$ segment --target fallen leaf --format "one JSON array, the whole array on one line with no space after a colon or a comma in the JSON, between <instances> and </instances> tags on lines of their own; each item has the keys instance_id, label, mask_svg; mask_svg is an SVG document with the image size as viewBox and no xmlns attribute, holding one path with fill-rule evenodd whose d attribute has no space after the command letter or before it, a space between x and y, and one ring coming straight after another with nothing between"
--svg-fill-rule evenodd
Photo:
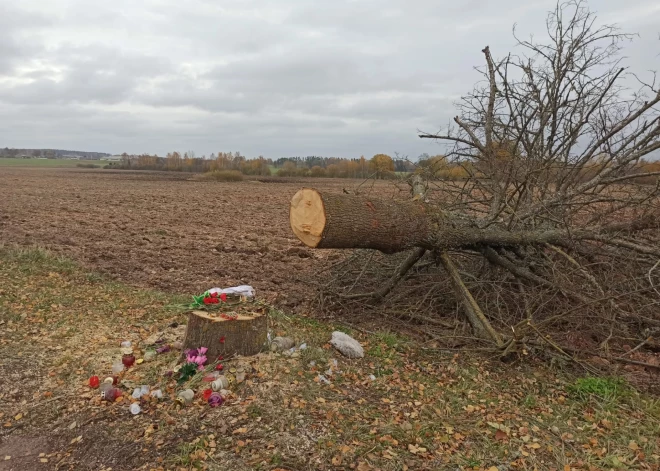
<instances>
[{"instance_id":1,"label":"fallen leaf","mask_svg":"<svg viewBox=\"0 0 660 471\"><path fill-rule=\"evenodd\" d=\"M18 414L13 418L17 421L20 420L23 416L24 415L20 413Z\"/></svg>"},{"instance_id":2,"label":"fallen leaf","mask_svg":"<svg viewBox=\"0 0 660 471\"><path fill-rule=\"evenodd\" d=\"M248 428L242 427L233 431L232 434L239 434L246 433Z\"/></svg>"},{"instance_id":3,"label":"fallen leaf","mask_svg":"<svg viewBox=\"0 0 660 471\"><path fill-rule=\"evenodd\" d=\"M504 441L505 440L509 437L508 436L505 432L501 430L497 430L495 434L495 439L498 440Z\"/></svg>"},{"instance_id":4,"label":"fallen leaf","mask_svg":"<svg viewBox=\"0 0 660 471\"><path fill-rule=\"evenodd\" d=\"M639 448L638 444L634 441L630 441L629 445L628 446L629 449L634 451L639 450Z\"/></svg>"}]
</instances>

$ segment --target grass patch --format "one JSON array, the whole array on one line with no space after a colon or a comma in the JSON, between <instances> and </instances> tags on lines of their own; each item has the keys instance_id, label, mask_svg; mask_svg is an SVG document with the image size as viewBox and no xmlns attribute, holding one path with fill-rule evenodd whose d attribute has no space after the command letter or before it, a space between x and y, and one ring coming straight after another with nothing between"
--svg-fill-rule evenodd
<instances>
[{"instance_id":1,"label":"grass patch","mask_svg":"<svg viewBox=\"0 0 660 471\"><path fill-rule=\"evenodd\" d=\"M624 380L620 378L600 377L587 377L576 379L574 383L568 387L569 392L575 397L580 400L588 400L594 396L607 402L614 402L621 396L630 394L630 388Z\"/></svg>"},{"instance_id":2,"label":"grass patch","mask_svg":"<svg viewBox=\"0 0 660 471\"><path fill-rule=\"evenodd\" d=\"M76 269L76 264L68 258L60 256L40 247L23 248L0 245L0 255L3 259L16 265L17 269L23 272L30 273L34 271L52 270L63 273L70 274Z\"/></svg>"},{"instance_id":3,"label":"grass patch","mask_svg":"<svg viewBox=\"0 0 660 471\"><path fill-rule=\"evenodd\" d=\"M216 171L207 172L199 176L199 179L206 181L236 182L243 181L243 175L241 172L234 170L214 170Z\"/></svg>"},{"instance_id":4,"label":"grass patch","mask_svg":"<svg viewBox=\"0 0 660 471\"><path fill-rule=\"evenodd\" d=\"M80 161L76 159L29 159L7 158L0 158L0 167L10 167L43 168L74 168Z\"/></svg>"},{"instance_id":5,"label":"grass patch","mask_svg":"<svg viewBox=\"0 0 660 471\"><path fill-rule=\"evenodd\" d=\"M100 168L100 165L98 165L90 163L80 163L76 164L77 169L78 168L84 168L91 169Z\"/></svg>"}]
</instances>

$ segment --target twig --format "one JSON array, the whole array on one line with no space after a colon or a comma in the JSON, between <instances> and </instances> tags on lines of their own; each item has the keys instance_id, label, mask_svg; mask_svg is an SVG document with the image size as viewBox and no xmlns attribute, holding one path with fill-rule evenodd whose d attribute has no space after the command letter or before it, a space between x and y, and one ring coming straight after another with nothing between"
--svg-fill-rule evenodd
<instances>
[{"instance_id":1,"label":"twig","mask_svg":"<svg viewBox=\"0 0 660 471\"><path fill-rule=\"evenodd\" d=\"M620 356L615 359L620 360L624 357L636 351L646 344L647 343L653 339L650 336L647 338L638 345L632 349Z\"/></svg>"},{"instance_id":2,"label":"twig","mask_svg":"<svg viewBox=\"0 0 660 471\"><path fill-rule=\"evenodd\" d=\"M660 259L659 259L648 272L647 274L649 281L650 284L654 291L660 296L660 290L657 289L654 284L652 278L652 273L659 265L660 267Z\"/></svg>"}]
</instances>

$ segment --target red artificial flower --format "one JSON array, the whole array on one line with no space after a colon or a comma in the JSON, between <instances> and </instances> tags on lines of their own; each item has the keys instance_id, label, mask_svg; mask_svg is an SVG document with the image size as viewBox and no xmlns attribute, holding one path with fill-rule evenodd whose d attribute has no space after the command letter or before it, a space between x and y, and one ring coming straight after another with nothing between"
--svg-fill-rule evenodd
<instances>
[{"instance_id":1,"label":"red artificial flower","mask_svg":"<svg viewBox=\"0 0 660 471\"><path fill-rule=\"evenodd\" d=\"M218 371L222 371L224 368L223 364L218 364L215 369Z\"/></svg>"},{"instance_id":2,"label":"red artificial flower","mask_svg":"<svg viewBox=\"0 0 660 471\"><path fill-rule=\"evenodd\" d=\"M227 295L224 293L223 292L220 296L220 299L224 302L228 301L227 300Z\"/></svg>"},{"instance_id":3,"label":"red artificial flower","mask_svg":"<svg viewBox=\"0 0 660 471\"><path fill-rule=\"evenodd\" d=\"M219 299L215 298L212 299L212 304L217 304L219 303Z\"/></svg>"},{"instance_id":4,"label":"red artificial flower","mask_svg":"<svg viewBox=\"0 0 660 471\"><path fill-rule=\"evenodd\" d=\"M225 343L225 336L221 336L223 337L220 337L219 342L223 344Z\"/></svg>"},{"instance_id":5,"label":"red artificial flower","mask_svg":"<svg viewBox=\"0 0 660 471\"><path fill-rule=\"evenodd\" d=\"M216 298L218 297L218 293L216 292L212 293L211 296L212 298Z\"/></svg>"},{"instance_id":6,"label":"red artificial flower","mask_svg":"<svg viewBox=\"0 0 660 471\"><path fill-rule=\"evenodd\" d=\"M218 357L218 361L222 361L223 360L223 356L221 355L219 356Z\"/></svg>"},{"instance_id":7,"label":"red artificial flower","mask_svg":"<svg viewBox=\"0 0 660 471\"><path fill-rule=\"evenodd\" d=\"M212 303L212 298L208 297L205 297L203 300L204 304L208 304L207 305Z\"/></svg>"},{"instance_id":8,"label":"red artificial flower","mask_svg":"<svg viewBox=\"0 0 660 471\"><path fill-rule=\"evenodd\" d=\"M202 395L204 399L204 400L208 401L208 399L211 395L213 392L213 390L209 388L203 391Z\"/></svg>"}]
</instances>

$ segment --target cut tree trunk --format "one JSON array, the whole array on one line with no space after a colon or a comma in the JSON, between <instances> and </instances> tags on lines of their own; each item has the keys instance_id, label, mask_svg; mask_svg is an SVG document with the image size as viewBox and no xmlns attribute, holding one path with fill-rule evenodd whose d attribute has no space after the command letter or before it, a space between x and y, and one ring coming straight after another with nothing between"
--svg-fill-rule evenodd
<instances>
[{"instance_id":1,"label":"cut tree trunk","mask_svg":"<svg viewBox=\"0 0 660 471\"><path fill-rule=\"evenodd\" d=\"M612 243L602 234L628 230L641 230L637 221L632 221L624 227L618 226L577 229L570 232L557 229L533 231L511 231L495 226L484 229L479 227L475 220L453 214L449 214L434 206L425 205L420 201L404 201L382 200L357 196L323 194L314 189L303 188L293 196L290 208L290 221L293 232L306 245L313 248L333 248L337 249L356 248L374 249L387 253L394 253L417 247L430 250L467 249L480 250L484 245L501 247L548 243L561 246L571 246L575 240L591 240ZM643 228L660 227L660 219L646 219ZM657 249L652 248L654 255Z\"/></svg>"},{"instance_id":2,"label":"cut tree trunk","mask_svg":"<svg viewBox=\"0 0 660 471\"><path fill-rule=\"evenodd\" d=\"M221 354L225 359L235 355L250 356L259 353L265 345L267 340L267 316L262 313L255 313L250 315L240 314L233 320L213 316L205 311L192 311L189 315L189 319L183 345L183 350L205 347L209 349L206 354L210 361L215 361Z\"/></svg>"}]
</instances>

